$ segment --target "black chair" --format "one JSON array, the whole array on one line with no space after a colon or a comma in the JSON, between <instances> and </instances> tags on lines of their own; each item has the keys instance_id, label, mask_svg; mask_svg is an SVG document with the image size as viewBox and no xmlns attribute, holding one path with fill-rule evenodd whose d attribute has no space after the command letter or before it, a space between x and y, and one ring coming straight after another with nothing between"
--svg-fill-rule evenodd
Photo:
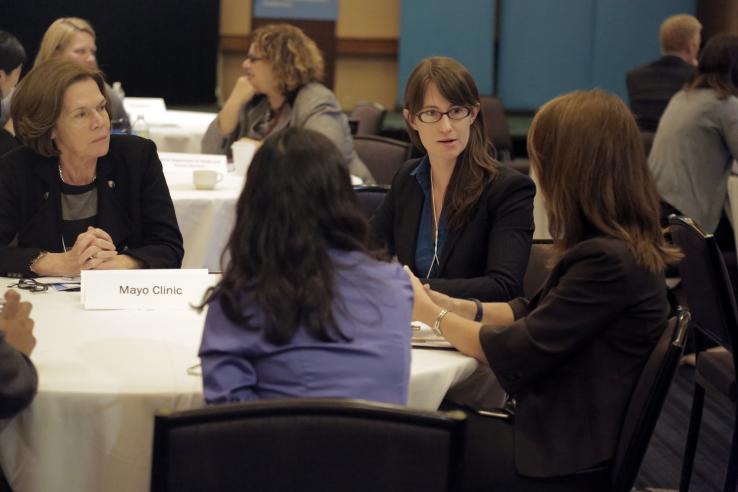
<instances>
[{"instance_id":1,"label":"black chair","mask_svg":"<svg viewBox=\"0 0 738 492\"><path fill-rule=\"evenodd\" d=\"M378 135L386 112L385 108L378 103L370 102L360 102L355 105L349 116L349 120L357 122L356 129L354 135Z\"/></svg>"},{"instance_id":2,"label":"black chair","mask_svg":"<svg viewBox=\"0 0 738 492\"><path fill-rule=\"evenodd\" d=\"M389 187L376 185L372 186L363 185L359 186L354 186L353 188L356 195L359 207L367 220L371 220L381 204L389 189Z\"/></svg>"},{"instance_id":3,"label":"black chair","mask_svg":"<svg viewBox=\"0 0 738 492\"><path fill-rule=\"evenodd\" d=\"M550 268L548 262L553 253L553 241L549 239L534 239L532 244L527 267L523 282L524 297L530 299L541 289L550 272Z\"/></svg>"},{"instance_id":4,"label":"black chair","mask_svg":"<svg viewBox=\"0 0 738 492\"><path fill-rule=\"evenodd\" d=\"M671 236L674 243L680 247L685 256L679 265L684 295L692 313L696 353L695 384L689 429L683 462L680 490L686 492L689 487L701 422L705 392L726 397L732 402L735 413L731 447L724 487L724 491L734 492L738 481L738 410L736 394L737 364L735 349L738 345L738 314L733 288L722 255L713 235L704 233L690 218L673 215L669 218ZM705 351L705 343L708 339L720 345L725 350Z\"/></svg>"},{"instance_id":5,"label":"black chair","mask_svg":"<svg viewBox=\"0 0 738 492\"><path fill-rule=\"evenodd\" d=\"M151 490L155 492L216 490L220 492L251 490L263 492L278 491L450 491L456 488L462 452L466 417L463 412L438 413L410 410L404 407L353 400L291 399L216 406L171 414L158 413L155 421Z\"/></svg>"},{"instance_id":6,"label":"black chair","mask_svg":"<svg viewBox=\"0 0 738 492\"><path fill-rule=\"evenodd\" d=\"M358 135L354 137L354 147L360 159L365 163L378 185L391 185L393 177L405 161L409 158L411 150L411 146L409 142L405 142L383 137L367 135Z\"/></svg>"},{"instance_id":7,"label":"black chair","mask_svg":"<svg viewBox=\"0 0 738 492\"><path fill-rule=\"evenodd\" d=\"M498 160L502 162L512 161L514 157L512 140L507 122L504 108L499 98L491 96L480 96L481 114L484 120L485 127L488 138L495 148Z\"/></svg>"},{"instance_id":8,"label":"black chair","mask_svg":"<svg viewBox=\"0 0 738 492\"><path fill-rule=\"evenodd\" d=\"M679 310L676 317L672 318L646 363L629 402L621 432L612 471L612 492L630 492L635 481L665 400L673 379L685 346L690 317L689 311Z\"/></svg>"}]
</instances>

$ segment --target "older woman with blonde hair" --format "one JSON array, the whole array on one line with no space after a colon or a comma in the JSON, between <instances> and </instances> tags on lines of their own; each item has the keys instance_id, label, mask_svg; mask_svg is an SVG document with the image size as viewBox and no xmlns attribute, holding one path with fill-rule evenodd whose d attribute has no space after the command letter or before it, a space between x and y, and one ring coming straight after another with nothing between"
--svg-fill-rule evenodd
<instances>
[{"instance_id":1,"label":"older woman with blonde hair","mask_svg":"<svg viewBox=\"0 0 738 492\"><path fill-rule=\"evenodd\" d=\"M459 350L488 364L514 402L515 420L472 421L469 433L467 478L475 490L606 490L626 408L649 355L664 330L669 313L663 272L666 265L677 260L680 253L665 243L659 224L659 202L635 120L629 110L618 97L595 90L569 93L545 104L534 118L528 137L529 154L548 208L555 251L553 269L539 293L530 300L516 299L508 303L484 303L481 322L470 321L478 310L474 303L427 291L415 280L415 317L429 324Z\"/></svg>"},{"instance_id":2,"label":"older woman with blonde hair","mask_svg":"<svg viewBox=\"0 0 738 492\"><path fill-rule=\"evenodd\" d=\"M99 71L65 59L55 58L39 64L28 73L16 90L11 111L17 136L23 145L6 154L0 161L0 274L7 276L74 276L87 269L180 268L183 253L182 238L177 223L172 202L154 144L136 136L110 134L109 103L104 95L104 81Z\"/></svg>"},{"instance_id":3,"label":"older woman with blonde hair","mask_svg":"<svg viewBox=\"0 0 738 492\"><path fill-rule=\"evenodd\" d=\"M248 53L242 65L246 74L238 78L234 88L217 117L211 124L203 137L202 148L203 153L227 154L233 141L244 138L259 142L275 131L291 126L303 127L317 131L325 135L339 148L350 173L361 178L366 182L373 183L373 178L354 150L347 117L342 111L333 93L320 82L323 76L324 63L316 44L297 27L285 24L262 26L251 33Z\"/></svg>"},{"instance_id":4,"label":"older woman with blonde hair","mask_svg":"<svg viewBox=\"0 0 738 492\"><path fill-rule=\"evenodd\" d=\"M64 17L54 21L46 31L42 39L35 61L34 66L53 58L60 57L78 62L90 68L97 69L97 57L96 34L90 23L80 18L72 17ZM129 126L129 120L120 96L113 91L111 86L106 81L104 94L111 106L110 119L118 122L123 126Z\"/></svg>"}]
</instances>

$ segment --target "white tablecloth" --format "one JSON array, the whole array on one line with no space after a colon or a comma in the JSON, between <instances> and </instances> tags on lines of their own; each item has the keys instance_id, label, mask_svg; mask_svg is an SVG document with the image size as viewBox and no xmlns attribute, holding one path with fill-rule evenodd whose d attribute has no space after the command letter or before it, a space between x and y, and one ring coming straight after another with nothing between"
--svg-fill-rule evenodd
<instances>
[{"instance_id":1,"label":"white tablecloth","mask_svg":"<svg viewBox=\"0 0 738 492\"><path fill-rule=\"evenodd\" d=\"M244 177L229 174L212 190L196 190L193 185L191 175L185 174L166 175L179 227L184 239L185 255L183 261L183 268L206 268L213 272L220 272L220 256L227 242L235 220L235 205L244 183Z\"/></svg>"},{"instance_id":2,"label":"white tablecloth","mask_svg":"<svg viewBox=\"0 0 738 492\"><path fill-rule=\"evenodd\" d=\"M0 463L15 492L34 491L131 491L148 490L153 436L153 415L158 408L181 410L202 406L201 377L187 374L186 369L199 361L196 354L201 336L203 317L192 311L84 311L79 303L79 293L23 294L33 301L38 343L32 357L39 373L39 392L31 406L8 422L0 434ZM451 385L469 376L478 365L475 360L452 351L414 349L412 359L409 406L435 410Z\"/></svg>"},{"instance_id":3,"label":"white tablecloth","mask_svg":"<svg viewBox=\"0 0 738 492\"><path fill-rule=\"evenodd\" d=\"M147 115L146 120L149 126L150 139L155 142L159 151L166 152L200 153L202 137L210 123L214 120L217 114L200 112L168 110L160 114Z\"/></svg>"}]
</instances>

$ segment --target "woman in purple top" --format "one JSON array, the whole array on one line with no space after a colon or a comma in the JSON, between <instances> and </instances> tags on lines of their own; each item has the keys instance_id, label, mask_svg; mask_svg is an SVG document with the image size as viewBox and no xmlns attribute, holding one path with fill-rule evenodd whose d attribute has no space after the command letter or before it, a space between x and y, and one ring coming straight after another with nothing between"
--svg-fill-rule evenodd
<instances>
[{"instance_id":1,"label":"woman in purple top","mask_svg":"<svg viewBox=\"0 0 738 492\"><path fill-rule=\"evenodd\" d=\"M406 403L409 377L411 320L413 296L410 280L398 264L383 261L381 255L367 247L370 229L360 213L340 152L330 140L315 131L292 127L267 138L250 165L244 189L237 203L237 219L227 247L231 258L218 285L209 291L204 302L209 305L200 351L205 399L209 404L263 398L312 397L358 398L398 404Z\"/></svg>"}]
</instances>

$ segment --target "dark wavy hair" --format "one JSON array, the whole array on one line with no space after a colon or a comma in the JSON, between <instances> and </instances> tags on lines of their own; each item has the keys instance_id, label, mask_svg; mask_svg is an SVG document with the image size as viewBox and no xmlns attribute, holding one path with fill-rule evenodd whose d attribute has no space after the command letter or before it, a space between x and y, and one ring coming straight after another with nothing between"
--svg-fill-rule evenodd
<instances>
[{"instance_id":1,"label":"dark wavy hair","mask_svg":"<svg viewBox=\"0 0 738 492\"><path fill-rule=\"evenodd\" d=\"M718 34L711 38L705 46L699 59L697 74L689 86L690 89L701 88L713 89L717 94L718 98L723 99L729 96L738 96L738 36L727 34Z\"/></svg>"},{"instance_id":2,"label":"dark wavy hair","mask_svg":"<svg viewBox=\"0 0 738 492\"><path fill-rule=\"evenodd\" d=\"M386 259L384 253L370 249L370 228L361 212L340 152L328 138L315 131L299 128L288 128L270 136L257 151L249 168L245 186L237 202L235 226L225 250L231 255L219 284L207 292L202 306L213 301L220 302L226 318L252 331L262 331L269 342L279 345L288 343L301 325L313 338L323 341L344 341L349 339L336 324L332 309L334 297L334 268L328 249L360 251L376 259ZM255 326L250 316L243 315L246 302L256 305L264 316L264 326Z\"/></svg>"},{"instance_id":3,"label":"dark wavy hair","mask_svg":"<svg viewBox=\"0 0 738 492\"><path fill-rule=\"evenodd\" d=\"M482 114L478 114L471 125L469 140L466 147L457 159L444 200L444 211L447 211L448 224L450 228L461 228L471 217L483 191L497 175L496 162L492 153L492 147L487 138ZM431 57L422 60L415 68L409 77L404 94L404 109L414 116L422 109L428 85L433 82L444 97L454 105L465 106L471 108L480 106L480 98L476 84L470 72L458 61L447 57ZM424 151L417 131L406 120L406 126L411 140L415 146Z\"/></svg>"}]
</instances>

